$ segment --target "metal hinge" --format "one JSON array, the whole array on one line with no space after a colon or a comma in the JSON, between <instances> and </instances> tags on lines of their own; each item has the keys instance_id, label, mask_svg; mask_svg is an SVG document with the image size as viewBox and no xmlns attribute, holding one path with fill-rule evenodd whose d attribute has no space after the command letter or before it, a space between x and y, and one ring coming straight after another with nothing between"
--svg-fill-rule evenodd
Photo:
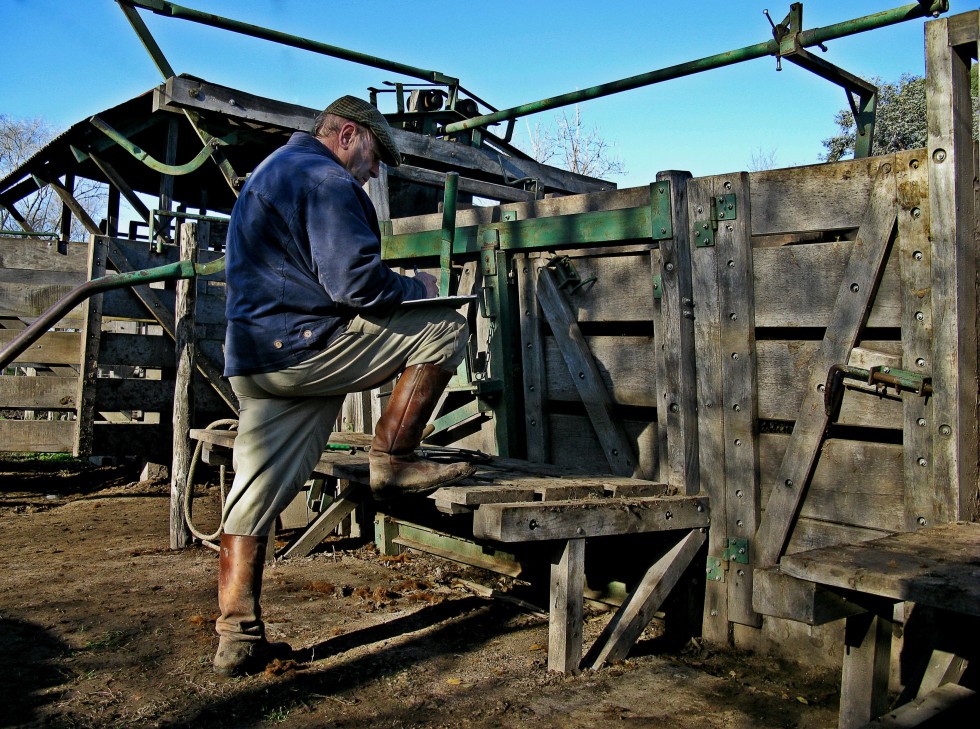
<instances>
[{"instance_id":1,"label":"metal hinge","mask_svg":"<svg viewBox=\"0 0 980 729\"><path fill-rule=\"evenodd\" d=\"M708 555L706 563L706 580L716 582L725 582L724 574L726 567L724 561L720 558Z\"/></svg>"},{"instance_id":2,"label":"metal hinge","mask_svg":"<svg viewBox=\"0 0 980 729\"><path fill-rule=\"evenodd\" d=\"M736 562L742 564L749 564L749 549L748 540L744 538L728 538L726 541L726 546L723 552L723 560L731 562Z\"/></svg>"},{"instance_id":3,"label":"metal hinge","mask_svg":"<svg viewBox=\"0 0 980 729\"><path fill-rule=\"evenodd\" d=\"M737 218L737 210L736 197L735 193L711 196L709 217L695 222L694 229L695 247L709 247L715 245L715 235L720 221L729 221Z\"/></svg>"}]
</instances>

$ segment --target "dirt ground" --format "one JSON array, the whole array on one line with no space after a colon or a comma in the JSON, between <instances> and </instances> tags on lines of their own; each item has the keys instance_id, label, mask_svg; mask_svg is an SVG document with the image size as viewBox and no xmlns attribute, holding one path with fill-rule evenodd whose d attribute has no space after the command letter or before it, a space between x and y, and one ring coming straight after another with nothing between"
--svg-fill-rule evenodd
<instances>
[{"instance_id":1,"label":"dirt ground","mask_svg":"<svg viewBox=\"0 0 980 729\"><path fill-rule=\"evenodd\" d=\"M0 726L109 727L556 727L649 727L717 729L815 728L836 726L837 676L830 672L808 673L770 658L708 648L694 641L673 653L660 650L653 629L624 663L571 677L546 671L547 617L506 601L483 599L462 585L460 579L509 590L495 576L417 554L386 559L365 541L337 540L326 543L312 557L278 562L266 570L263 601L270 639L290 641L302 659L254 677L224 681L212 674L217 555L203 546L175 552L168 549L168 484L136 481L134 469L82 467L60 462L0 462L0 549L5 567L0 574L0 682ZM195 520L212 525L219 489L209 486L195 499ZM598 634L609 614L589 615L586 641Z\"/></svg>"}]
</instances>

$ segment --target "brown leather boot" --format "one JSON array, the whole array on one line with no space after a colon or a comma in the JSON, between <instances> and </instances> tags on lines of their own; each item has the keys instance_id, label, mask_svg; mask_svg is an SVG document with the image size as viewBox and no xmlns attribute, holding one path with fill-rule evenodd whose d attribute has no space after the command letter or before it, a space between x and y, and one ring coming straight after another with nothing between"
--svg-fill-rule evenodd
<instances>
[{"instance_id":1,"label":"brown leather boot","mask_svg":"<svg viewBox=\"0 0 980 729\"><path fill-rule=\"evenodd\" d=\"M464 463L438 463L417 457L414 452L421 442L423 430L452 374L436 365L424 364L409 367L402 374L377 425L369 456L370 468L370 484L373 496L380 501L401 495L425 493L471 475L475 470L472 465Z\"/></svg>"},{"instance_id":2,"label":"brown leather boot","mask_svg":"<svg viewBox=\"0 0 980 729\"><path fill-rule=\"evenodd\" d=\"M270 643L266 640L260 605L261 586L267 538L261 537L222 534L220 543L218 597L220 616L216 622L219 644L213 663L215 672L226 677L240 676L261 671L275 658L285 658L291 655L291 648L286 643Z\"/></svg>"}]
</instances>

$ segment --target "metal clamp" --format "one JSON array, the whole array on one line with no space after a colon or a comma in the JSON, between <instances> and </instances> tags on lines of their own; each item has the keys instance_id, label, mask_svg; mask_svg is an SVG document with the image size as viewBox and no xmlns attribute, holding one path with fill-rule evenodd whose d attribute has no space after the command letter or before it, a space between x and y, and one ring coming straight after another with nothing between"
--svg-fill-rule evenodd
<instances>
[{"instance_id":1,"label":"metal clamp","mask_svg":"<svg viewBox=\"0 0 980 729\"><path fill-rule=\"evenodd\" d=\"M568 256L555 256L545 264L545 268L548 268L554 272L556 280L556 285L558 289L567 289L567 293L571 295L586 285L595 283L598 279L594 276L584 280L582 280L571 260Z\"/></svg>"}]
</instances>

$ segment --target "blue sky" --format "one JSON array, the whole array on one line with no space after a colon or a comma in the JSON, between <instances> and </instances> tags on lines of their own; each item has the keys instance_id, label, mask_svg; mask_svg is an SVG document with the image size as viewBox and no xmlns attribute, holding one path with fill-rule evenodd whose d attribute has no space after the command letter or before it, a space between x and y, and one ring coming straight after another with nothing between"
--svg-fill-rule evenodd
<instances>
[{"instance_id":1,"label":"blue sky","mask_svg":"<svg viewBox=\"0 0 980 729\"><path fill-rule=\"evenodd\" d=\"M183 0L182 5L452 75L495 106L504 108L764 41L772 36L762 10L767 7L777 22L788 12L789 4L768 0L715 0L688 3L564 0L560 3L501 0L491 3L424 4L416 1L252 0ZM816 163L823 151L821 140L835 133L834 113L846 103L842 90L786 62L777 74L774 59L766 58L592 101L580 106L587 126L597 126L629 170L615 180L622 186L647 184L663 169L686 169L699 176L745 169L760 152L774 155L778 166ZM0 55L0 112L15 117L43 117L58 130L155 86L162 80L114 0L0 0L0 24L5 39ZM143 11L140 12L175 69L242 90L318 108L344 93L366 96L366 87L403 79L394 74ZM823 57L860 76L896 80L904 72L923 74L923 20L915 21L830 42ZM900 1L811 0L804 4L804 27L821 26L903 5ZM951 0L951 14L976 9L976 0ZM548 125L556 112L551 111L526 119Z\"/></svg>"}]
</instances>

